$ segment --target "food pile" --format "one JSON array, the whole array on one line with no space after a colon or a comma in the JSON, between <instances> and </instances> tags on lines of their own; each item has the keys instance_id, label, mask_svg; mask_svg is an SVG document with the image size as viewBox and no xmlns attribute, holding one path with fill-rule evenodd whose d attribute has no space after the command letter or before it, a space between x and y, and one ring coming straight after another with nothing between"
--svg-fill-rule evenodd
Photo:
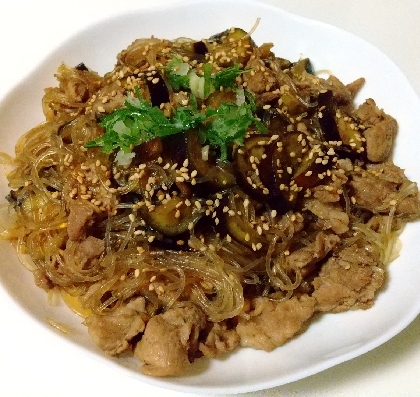
<instances>
[{"instance_id":1,"label":"food pile","mask_svg":"<svg viewBox=\"0 0 420 397\"><path fill-rule=\"evenodd\" d=\"M83 317L91 338L106 354L117 355L130 350L142 361L141 372L154 376L180 376L199 357L215 358L240 346L271 351L304 330L316 314L369 308L386 278L386 266L392 259L393 244L406 223L419 217L420 209L417 185L406 178L404 171L392 162L391 155L398 128L397 121L369 98L356 107L354 99L364 82L364 78L345 84L333 75L323 78L316 74L309 59L290 61L274 54L272 43L257 45L246 31L233 28L204 40L139 38L118 55L115 69L101 77L82 62L74 68L62 64L57 71L58 86L46 89L42 104L46 120L19 139L12 171L7 175L11 190L8 199L15 225L2 235L15 242L18 252L31 256L35 284L47 291L59 291L65 302Z\"/></svg>"}]
</instances>

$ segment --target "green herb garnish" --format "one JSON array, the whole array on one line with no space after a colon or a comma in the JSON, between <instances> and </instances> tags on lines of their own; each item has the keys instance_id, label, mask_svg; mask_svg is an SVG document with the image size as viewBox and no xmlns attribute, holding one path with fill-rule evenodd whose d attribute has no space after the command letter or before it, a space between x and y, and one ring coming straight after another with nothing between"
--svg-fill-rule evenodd
<instances>
[{"instance_id":1,"label":"green herb garnish","mask_svg":"<svg viewBox=\"0 0 420 397\"><path fill-rule=\"evenodd\" d=\"M222 87L227 88L235 86L236 78L243 73L252 70L248 69L242 70L237 63L232 67L227 68L215 74L212 78L212 82L215 89L218 90Z\"/></svg>"},{"instance_id":2,"label":"green herb garnish","mask_svg":"<svg viewBox=\"0 0 420 397\"><path fill-rule=\"evenodd\" d=\"M190 71L190 67L186 62L185 64L181 58L175 56L166 66L166 75L173 89L177 91L183 88L189 88L189 81L188 72Z\"/></svg>"},{"instance_id":3,"label":"green herb garnish","mask_svg":"<svg viewBox=\"0 0 420 397\"><path fill-rule=\"evenodd\" d=\"M236 78L243 73L252 69L249 69L242 70L237 62L233 67L229 67L219 72L212 74L212 63L205 63L203 66L203 71L202 75L198 75L195 69L191 69L190 65L184 62L178 57L174 57L168 64L166 68L166 75L172 87L175 91L183 89L187 89L191 90L192 94L201 99L205 99L213 92L222 88L235 88Z\"/></svg>"},{"instance_id":4,"label":"green herb garnish","mask_svg":"<svg viewBox=\"0 0 420 397\"><path fill-rule=\"evenodd\" d=\"M142 99L134 99L125 101L125 107L116 110L102 119L99 125L105 128L105 133L98 138L85 144L85 148L90 148L101 147L103 151L108 154L114 150L119 149L126 153L130 153L133 147L157 137L163 137L175 134L195 127L204 121L205 116L188 107L181 107L175 110L172 118L167 118L159 108Z\"/></svg>"},{"instance_id":5,"label":"green herb garnish","mask_svg":"<svg viewBox=\"0 0 420 397\"><path fill-rule=\"evenodd\" d=\"M206 126L205 131L205 137L209 144L220 148L220 158L225 161L227 157L227 146L231 143L242 145L244 140L245 134L249 126L254 123L258 123L257 127L260 129L263 127L253 115L250 104L243 103L239 106L233 103L226 102L221 104L218 109L209 109L206 111L206 115L209 121Z\"/></svg>"},{"instance_id":6,"label":"green herb garnish","mask_svg":"<svg viewBox=\"0 0 420 397\"><path fill-rule=\"evenodd\" d=\"M195 128L201 132L207 143L220 150L220 158L226 161L228 145L232 143L242 144L249 125L254 124L261 133L266 129L259 120L253 115L253 106L245 102L240 105L232 103L222 103L218 109L207 109L204 113L191 106L187 107L179 107L174 110L172 117L166 117L162 110L142 99L132 98L125 102L125 106L104 117L99 124L105 129L105 133L96 139L86 143L85 148L102 148L102 151L108 154L115 150L130 153L134 147L157 137L163 137L175 134ZM141 98L138 88L136 93Z\"/></svg>"}]
</instances>

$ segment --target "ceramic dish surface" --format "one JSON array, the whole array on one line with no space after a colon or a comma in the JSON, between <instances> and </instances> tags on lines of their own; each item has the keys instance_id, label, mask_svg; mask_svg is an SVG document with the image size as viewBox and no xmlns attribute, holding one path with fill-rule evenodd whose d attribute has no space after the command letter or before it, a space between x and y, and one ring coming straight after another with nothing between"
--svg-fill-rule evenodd
<instances>
[{"instance_id":1,"label":"ceramic dish surface","mask_svg":"<svg viewBox=\"0 0 420 397\"><path fill-rule=\"evenodd\" d=\"M71 38L55 49L0 102L0 136L2 150L12 154L17 139L25 132L43 120L41 101L45 87L57 85L53 76L61 62L74 67L82 61L90 68L102 74L113 69L117 54L137 38L155 36L161 38L189 37L199 40L233 26L250 30L259 16L260 22L252 37L258 45L268 42L274 43L273 51L278 56L294 61L306 56L312 60L315 70L331 70L343 83L349 83L362 76L366 78L366 83L356 100L361 102L370 97L383 109L398 120L399 130L394 156L395 163L405 170L409 179L419 182L420 178L417 167L420 144L417 118L420 113L420 101L402 73L389 58L373 46L361 39L334 27L287 13L280 9L256 2L209 0L175 4L117 15L87 28ZM0 256L4 259L0 271L0 287L6 290L33 319L44 324L46 332L54 332L47 322L48 317L65 326L69 331L62 337L81 351L143 382L178 391L201 393L236 393L253 391L273 387L303 378L360 355L382 344L405 328L420 312L418 289L420 282L420 229L418 223L408 224L401 237L402 247L399 257L389 266L389 278L371 309L324 315L311 324L307 331L270 353L240 347L224 358L211 360L197 359L188 375L179 378L157 379L141 375L139 361L133 357L107 358L91 341L81 319L62 304L53 307L48 301L46 293L34 285L32 274L21 265L13 248L6 242L0 243ZM7 182L2 172L0 183L0 197L8 195Z\"/></svg>"}]
</instances>

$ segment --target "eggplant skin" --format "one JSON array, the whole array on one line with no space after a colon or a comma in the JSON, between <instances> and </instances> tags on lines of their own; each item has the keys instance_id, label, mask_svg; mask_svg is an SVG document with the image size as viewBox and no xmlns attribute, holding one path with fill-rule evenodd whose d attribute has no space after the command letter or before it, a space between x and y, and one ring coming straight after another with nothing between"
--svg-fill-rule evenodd
<instances>
[{"instance_id":1,"label":"eggplant skin","mask_svg":"<svg viewBox=\"0 0 420 397\"><path fill-rule=\"evenodd\" d=\"M147 86L149 91L151 104L158 107L162 104L170 102L170 97L168 88L165 81L160 73L156 72L152 80L146 79Z\"/></svg>"},{"instance_id":2,"label":"eggplant skin","mask_svg":"<svg viewBox=\"0 0 420 397\"><path fill-rule=\"evenodd\" d=\"M87 71L89 70L83 62L79 63L75 68L76 70L81 71Z\"/></svg>"},{"instance_id":3,"label":"eggplant skin","mask_svg":"<svg viewBox=\"0 0 420 397\"><path fill-rule=\"evenodd\" d=\"M193 44L193 50L195 54L201 55L205 55L208 51L208 49L206 45L203 41L198 41Z\"/></svg>"}]
</instances>

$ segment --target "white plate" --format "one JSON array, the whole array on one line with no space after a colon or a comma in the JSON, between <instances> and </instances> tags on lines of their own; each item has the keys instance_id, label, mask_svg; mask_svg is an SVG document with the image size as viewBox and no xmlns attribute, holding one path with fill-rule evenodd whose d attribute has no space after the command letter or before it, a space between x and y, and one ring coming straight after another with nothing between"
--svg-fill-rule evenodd
<instances>
[{"instance_id":1,"label":"white plate","mask_svg":"<svg viewBox=\"0 0 420 397\"><path fill-rule=\"evenodd\" d=\"M279 56L293 60L310 56L316 69L332 70L345 84L361 76L367 78L367 83L358 98L359 102L370 96L398 120L400 128L395 155L395 163L406 169L408 177L418 182L420 177L416 172L416 162L419 150L417 114L420 114L420 101L399 69L380 51L364 41L348 33L327 25L302 18L267 5L244 1L209 0L184 3L117 16L94 25L74 36L53 52L0 103L0 138L2 149L12 153L15 142L20 135L43 119L40 102L45 87L56 84L53 75L61 61L73 66L83 61L86 65L102 74L113 68L116 54L136 38L153 35L169 39L184 36L200 39L233 26L250 29L258 16L262 19L253 37L258 45L268 41L275 43L274 52ZM91 341L80 319L63 306L53 307L48 304L46 294L33 285L32 275L20 265L12 248L5 242L0 243L0 256L4 259L0 271L1 287L8 291L27 313L45 326L46 332L51 332L45 318L50 318L66 326L70 331L63 338L85 353L144 382L170 389L200 393L237 393L257 390L284 384L318 372L360 355L382 344L405 328L420 313L420 302L418 298L420 245L418 224L410 224L402 235L403 248L400 257L389 266L389 280L372 309L324 316L310 326L308 331L271 353L239 348L225 359L208 361L198 359L190 376L172 379L154 379L140 375L138 361L130 358L111 359L104 356ZM0 198L7 194L6 182L3 176L0 182Z\"/></svg>"}]
</instances>

